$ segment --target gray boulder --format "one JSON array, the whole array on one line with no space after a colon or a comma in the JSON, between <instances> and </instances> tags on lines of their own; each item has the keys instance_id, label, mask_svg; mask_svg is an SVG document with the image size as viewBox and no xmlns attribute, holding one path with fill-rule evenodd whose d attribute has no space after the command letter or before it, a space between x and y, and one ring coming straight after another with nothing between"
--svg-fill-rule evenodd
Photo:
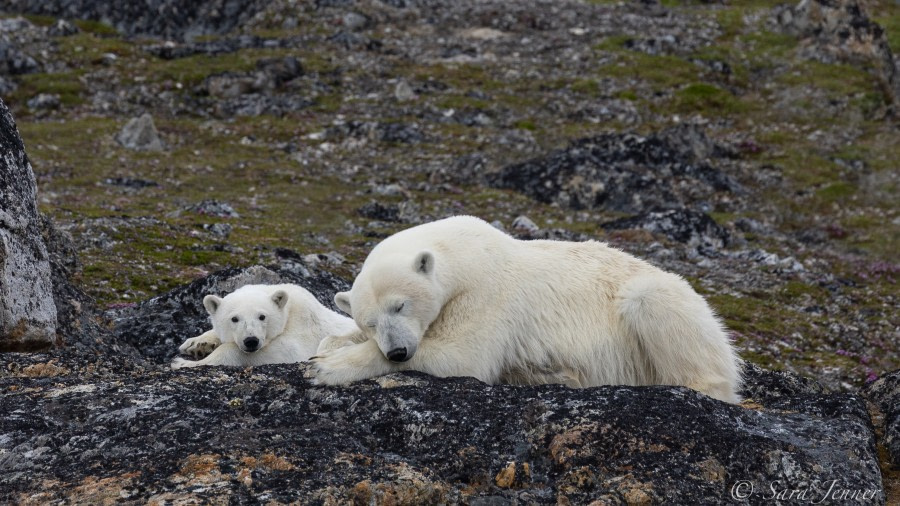
<instances>
[{"instance_id":1,"label":"gray boulder","mask_svg":"<svg viewBox=\"0 0 900 506\"><path fill-rule=\"evenodd\" d=\"M883 417L882 423L883 445L888 451L891 460L895 468L900 468L900 369L886 375L869 385L866 392L867 396L879 409Z\"/></svg>"},{"instance_id":2,"label":"gray boulder","mask_svg":"<svg viewBox=\"0 0 900 506\"><path fill-rule=\"evenodd\" d=\"M133 118L124 126L115 139L124 147L131 149L141 151L163 151L163 145L150 114L145 113L139 117Z\"/></svg>"},{"instance_id":3,"label":"gray boulder","mask_svg":"<svg viewBox=\"0 0 900 506\"><path fill-rule=\"evenodd\" d=\"M41 234L41 219L36 206L36 185L30 162L14 121L4 102L0 101L0 149L3 157L0 163L0 351L30 350L48 347L56 342L57 311L54 302L50 263L47 249Z\"/></svg>"}]
</instances>

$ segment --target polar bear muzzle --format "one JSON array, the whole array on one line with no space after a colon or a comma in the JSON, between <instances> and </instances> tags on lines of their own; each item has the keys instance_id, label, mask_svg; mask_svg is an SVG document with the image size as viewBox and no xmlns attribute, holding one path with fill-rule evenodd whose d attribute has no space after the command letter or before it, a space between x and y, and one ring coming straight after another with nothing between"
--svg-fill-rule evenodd
<instances>
[{"instance_id":1,"label":"polar bear muzzle","mask_svg":"<svg viewBox=\"0 0 900 506\"><path fill-rule=\"evenodd\" d=\"M407 347L399 347L391 350L386 355L389 360L393 362L404 362L408 360L411 356L407 354Z\"/></svg>"}]
</instances>

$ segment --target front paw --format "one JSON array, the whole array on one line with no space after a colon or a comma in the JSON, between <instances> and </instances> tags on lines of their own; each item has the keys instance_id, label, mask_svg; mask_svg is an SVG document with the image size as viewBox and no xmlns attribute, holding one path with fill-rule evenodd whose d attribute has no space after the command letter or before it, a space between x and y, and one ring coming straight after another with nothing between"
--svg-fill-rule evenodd
<instances>
[{"instance_id":1,"label":"front paw","mask_svg":"<svg viewBox=\"0 0 900 506\"><path fill-rule=\"evenodd\" d=\"M201 336L187 339L179 348L179 352L184 355L190 356L196 359L201 359L207 356L215 350L220 343L218 339L212 339Z\"/></svg>"},{"instance_id":2,"label":"front paw","mask_svg":"<svg viewBox=\"0 0 900 506\"><path fill-rule=\"evenodd\" d=\"M170 366L172 370L175 370L183 368L196 367L198 362L190 361L180 357L177 357L171 362Z\"/></svg>"}]
</instances>

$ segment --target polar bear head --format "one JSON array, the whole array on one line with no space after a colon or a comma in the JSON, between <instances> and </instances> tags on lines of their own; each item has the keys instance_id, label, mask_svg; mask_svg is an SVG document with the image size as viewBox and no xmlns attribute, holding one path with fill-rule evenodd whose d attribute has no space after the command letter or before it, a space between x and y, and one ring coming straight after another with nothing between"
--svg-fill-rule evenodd
<instances>
[{"instance_id":1,"label":"polar bear head","mask_svg":"<svg viewBox=\"0 0 900 506\"><path fill-rule=\"evenodd\" d=\"M222 343L234 342L243 352L252 353L261 349L274 338L284 332L287 319L286 310L288 295L283 289L273 292L262 289L257 286L245 286L222 298L214 295L207 295L202 301L210 316L213 328Z\"/></svg>"},{"instance_id":2,"label":"polar bear head","mask_svg":"<svg viewBox=\"0 0 900 506\"><path fill-rule=\"evenodd\" d=\"M374 339L384 356L393 362L405 362L413 357L426 331L441 312L444 302L444 290L438 281L435 269L435 255L426 249L413 257L408 254L396 253L385 255L369 256L349 292L341 292L335 295L335 303L343 311L352 316L358 326L369 339Z\"/></svg>"}]
</instances>

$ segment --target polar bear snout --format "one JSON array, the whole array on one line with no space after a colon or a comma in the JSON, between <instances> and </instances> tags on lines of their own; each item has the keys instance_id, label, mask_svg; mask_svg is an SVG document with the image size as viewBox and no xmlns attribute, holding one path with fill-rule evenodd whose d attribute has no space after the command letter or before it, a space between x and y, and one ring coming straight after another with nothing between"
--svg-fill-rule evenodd
<instances>
[{"instance_id":1,"label":"polar bear snout","mask_svg":"<svg viewBox=\"0 0 900 506\"><path fill-rule=\"evenodd\" d=\"M399 347L391 350L387 353L387 357L390 361L395 362L404 362L408 360L412 356L407 354L407 347Z\"/></svg>"},{"instance_id":2,"label":"polar bear snout","mask_svg":"<svg viewBox=\"0 0 900 506\"><path fill-rule=\"evenodd\" d=\"M259 347L260 342L258 338L254 336L247 336L243 341L243 349L248 352L252 352L256 351Z\"/></svg>"}]
</instances>

